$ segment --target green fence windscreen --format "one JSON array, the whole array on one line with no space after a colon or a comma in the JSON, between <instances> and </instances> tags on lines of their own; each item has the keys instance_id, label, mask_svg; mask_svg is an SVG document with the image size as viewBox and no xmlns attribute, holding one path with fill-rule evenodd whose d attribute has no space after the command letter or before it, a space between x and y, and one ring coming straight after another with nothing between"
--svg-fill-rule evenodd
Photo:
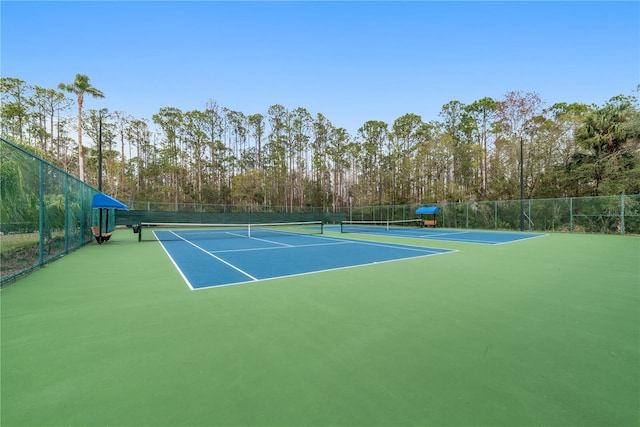
<instances>
[{"instance_id":1,"label":"green fence windscreen","mask_svg":"<svg viewBox=\"0 0 640 427\"><path fill-rule=\"evenodd\" d=\"M487 201L428 204L440 208L436 218L438 227L469 229L502 230L520 230L521 218L524 231L547 231L616 234L640 234L640 194L630 195L545 199ZM342 221L389 221L413 219L420 216L414 214L419 204L340 207L335 208L225 205L159 203L139 201L126 201L131 211L116 211L115 225L131 225L143 222L239 223L279 222L321 220L327 223L338 224Z\"/></svg>"},{"instance_id":2,"label":"green fence windscreen","mask_svg":"<svg viewBox=\"0 0 640 427\"><path fill-rule=\"evenodd\" d=\"M16 277L34 269L73 250L92 240L89 230L91 223L91 205L92 197L97 191L66 172L24 149L0 137L0 285L7 283Z\"/></svg>"},{"instance_id":3,"label":"green fence windscreen","mask_svg":"<svg viewBox=\"0 0 640 427\"><path fill-rule=\"evenodd\" d=\"M441 208L436 216L438 226L448 228L500 230L520 230L521 214L524 231L547 231L616 234L640 234L640 194L628 195L568 198L467 202L430 204ZM348 220L376 220L380 221L410 219L416 217L415 211L419 205L387 206L358 206L348 210Z\"/></svg>"},{"instance_id":4,"label":"green fence windscreen","mask_svg":"<svg viewBox=\"0 0 640 427\"><path fill-rule=\"evenodd\" d=\"M414 219L419 216L414 213L420 205L394 205L331 207L286 207L159 203L139 201L127 201L130 211L99 210L91 208L92 198L98 191L57 167L13 143L0 137L0 285L92 241L90 226L102 223L102 228L110 232L117 226L130 226L144 222L239 223L264 223L321 220L326 223L338 224L342 221L388 221ZM640 194L592 197L524 200L511 200L428 204L440 208L436 218L438 227L498 230L520 230L521 223L525 231L550 231L640 235Z\"/></svg>"}]
</instances>

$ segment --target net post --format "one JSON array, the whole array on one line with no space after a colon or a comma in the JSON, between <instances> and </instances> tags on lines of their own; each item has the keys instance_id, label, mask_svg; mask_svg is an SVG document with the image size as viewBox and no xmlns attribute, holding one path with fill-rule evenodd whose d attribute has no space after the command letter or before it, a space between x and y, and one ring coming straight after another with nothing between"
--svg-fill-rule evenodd
<instances>
[{"instance_id":1,"label":"net post","mask_svg":"<svg viewBox=\"0 0 640 427\"><path fill-rule=\"evenodd\" d=\"M141 242L142 240L142 224L141 222L138 226L138 242Z\"/></svg>"},{"instance_id":2,"label":"net post","mask_svg":"<svg viewBox=\"0 0 640 427\"><path fill-rule=\"evenodd\" d=\"M250 239L251 235L251 225L249 222L247 229L248 236Z\"/></svg>"},{"instance_id":3,"label":"net post","mask_svg":"<svg viewBox=\"0 0 640 427\"><path fill-rule=\"evenodd\" d=\"M324 221L321 220L320 223L320 234L324 234Z\"/></svg>"}]
</instances>

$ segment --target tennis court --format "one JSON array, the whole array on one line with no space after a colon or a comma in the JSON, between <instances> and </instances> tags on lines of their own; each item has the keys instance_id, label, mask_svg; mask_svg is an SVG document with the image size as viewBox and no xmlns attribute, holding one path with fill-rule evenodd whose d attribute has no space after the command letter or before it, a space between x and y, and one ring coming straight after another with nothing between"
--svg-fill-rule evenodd
<instances>
[{"instance_id":1,"label":"tennis court","mask_svg":"<svg viewBox=\"0 0 640 427\"><path fill-rule=\"evenodd\" d=\"M638 426L640 417L640 237L552 233L540 238L491 245L376 234L341 233L328 230L304 238L314 242L328 238L358 240L362 245L349 243L322 248L322 257L349 258L336 248L350 247L361 253L373 244L453 251L445 256L417 256L357 266L275 277L253 286L226 286L193 293L163 247L178 241L138 242L138 234L117 229L107 244L92 243L1 289L2 426L105 425L146 426L356 426ZM254 260L268 253L296 262L300 258L315 258L295 239L295 248L240 247L243 259ZM208 251L228 251L254 238L190 239Z\"/></svg>"},{"instance_id":2,"label":"tennis court","mask_svg":"<svg viewBox=\"0 0 640 427\"><path fill-rule=\"evenodd\" d=\"M538 237L542 237L546 234L537 233L473 230L441 228L428 228L422 226L422 220L418 219L410 220L370 221L343 221L340 226L334 226L330 229L344 233L349 233L383 235L401 237L462 242L493 245L509 243Z\"/></svg>"},{"instance_id":3,"label":"tennis court","mask_svg":"<svg viewBox=\"0 0 640 427\"><path fill-rule=\"evenodd\" d=\"M140 235L153 234L153 240L159 241L169 257L191 289L200 289L246 283L343 268L350 268L370 264L451 253L452 250L387 243L380 243L322 235L322 223L303 223L237 225L221 224L214 225L150 224L141 230Z\"/></svg>"}]
</instances>

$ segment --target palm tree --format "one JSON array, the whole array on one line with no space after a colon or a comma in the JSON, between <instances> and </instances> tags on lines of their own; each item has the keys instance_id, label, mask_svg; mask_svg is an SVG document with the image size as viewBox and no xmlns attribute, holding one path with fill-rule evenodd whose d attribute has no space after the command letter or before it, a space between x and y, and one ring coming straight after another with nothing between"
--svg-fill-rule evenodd
<instances>
[{"instance_id":1,"label":"palm tree","mask_svg":"<svg viewBox=\"0 0 640 427\"><path fill-rule=\"evenodd\" d=\"M85 75L76 74L74 82L70 84L59 83L58 88L60 89L77 95L78 109L78 155L79 177L81 181L85 182L84 165L84 158L82 140L82 110L84 98L84 94L87 93L96 98L104 98L105 96L101 91L91 86L89 82L89 77Z\"/></svg>"}]
</instances>

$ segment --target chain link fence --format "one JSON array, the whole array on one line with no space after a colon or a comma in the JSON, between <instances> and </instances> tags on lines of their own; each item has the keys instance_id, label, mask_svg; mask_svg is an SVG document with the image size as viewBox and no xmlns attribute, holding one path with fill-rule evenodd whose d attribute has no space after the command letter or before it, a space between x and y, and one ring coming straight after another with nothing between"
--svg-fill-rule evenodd
<instances>
[{"instance_id":1,"label":"chain link fence","mask_svg":"<svg viewBox=\"0 0 640 427\"><path fill-rule=\"evenodd\" d=\"M630 195L544 199L448 203L431 204L427 206L439 206L439 212L436 216L438 226L448 228L517 231L565 232L611 234L640 234L640 194ZM420 205L403 205L399 206L368 206L349 209L348 216L350 220L375 220L384 221L416 218L415 211Z\"/></svg>"},{"instance_id":2,"label":"chain link fence","mask_svg":"<svg viewBox=\"0 0 640 427\"><path fill-rule=\"evenodd\" d=\"M0 137L0 285L4 285L17 277L43 265L68 253L91 241L90 225L94 214L91 209L92 197L97 191L66 172L28 151Z\"/></svg>"},{"instance_id":3,"label":"chain link fence","mask_svg":"<svg viewBox=\"0 0 640 427\"><path fill-rule=\"evenodd\" d=\"M429 204L440 208L436 218L438 227L468 229L517 231L544 231L610 234L640 234L640 194L630 195L543 199L447 203ZM384 221L416 219L416 208L426 205L412 204L406 205L352 206L334 208L330 207L288 207L278 206L162 203L129 201L132 212L116 212L117 224L130 226L138 218L151 222L159 222L163 219L188 222L264 222L303 220L323 220L330 223L338 223L343 220L360 221Z\"/></svg>"},{"instance_id":4,"label":"chain link fence","mask_svg":"<svg viewBox=\"0 0 640 427\"><path fill-rule=\"evenodd\" d=\"M90 226L99 224L98 210L91 209L92 198L98 191L57 167L7 140L0 138L0 286L91 241ZM466 229L542 231L640 235L640 194L611 196L547 199L487 201L431 204L440 208L436 218L438 227ZM102 220L112 232L115 225L130 226L140 222L170 222L237 223L320 220L330 223L338 223L343 220L387 221L417 218L415 211L420 205L397 205L330 207L284 207L280 206L191 204L129 201L130 212L112 210Z\"/></svg>"}]
</instances>

